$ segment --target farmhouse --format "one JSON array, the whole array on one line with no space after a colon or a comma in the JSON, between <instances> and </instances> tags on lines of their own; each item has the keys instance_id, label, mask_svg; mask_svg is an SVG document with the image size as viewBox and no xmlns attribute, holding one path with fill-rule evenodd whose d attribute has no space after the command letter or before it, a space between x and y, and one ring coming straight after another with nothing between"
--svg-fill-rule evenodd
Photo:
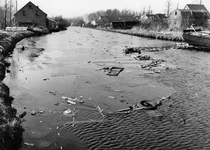
<instances>
[{"instance_id":1,"label":"farmhouse","mask_svg":"<svg viewBox=\"0 0 210 150\"><path fill-rule=\"evenodd\" d=\"M32 3L33 2L29 2L17 12L14 14L15 20L15 25L18 26L23 26L27 27L36 26L42 26L47 28L48 27L48 23L47 14L43 11L37 6Z\"/></svg>"},{"instance_id":2,"label":"farmhouse","mask_svg":"<svg viewBox=\"0 0 210 150\"><path fill-rule=\"evenodd\" d=\"M159 23L167 21L167 18L165 14L143 14L145 15L141 16L140 22L143 23L155 22Z\"/></svg>"},{"instance_id":3,"label":"farmhouse","mask_svg":"<svg viewBox=\"0 0 210 150\"><path fill-rule=\"evenodd\" d=\"M99 16L99 19L96 20L97 24L97 26L106 27L108 27L116 29L130 29L134 26L135 26L139 25L140 21L139 22L140 18L141 17L133 16Z\"/></svg>"},{"instance_id":4,"label":"farmhouse","mask_svg":"<svg viewBox=\"0 0 210 150\"><path fill-rule=\"evenodd\" d=\"M171 12L170 15L170 28L174 29L174 28L178 29L182 29L188 27L190 27L193 23L196 26L203 26L203 27L207 26L208 22L209 13L204 5L191 4L187 4L184 8L185 9L177 9Z\"/></svg>"}]
</instances>

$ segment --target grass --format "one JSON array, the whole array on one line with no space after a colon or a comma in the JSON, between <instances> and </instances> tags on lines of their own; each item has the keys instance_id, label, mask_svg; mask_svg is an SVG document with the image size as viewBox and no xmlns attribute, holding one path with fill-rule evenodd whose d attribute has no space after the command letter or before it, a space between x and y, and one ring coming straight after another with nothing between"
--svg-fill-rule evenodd
<instances>
[{"instance_id":1,"label":"grass","mask_svg":"<svg viewBox=\"0 0 210 150\"><path fill-rule=\"evenodd\" d=\"M131 35L135 36L144 37L150 38L163 40L178 41L184 41L183 37L182 36L182 31L170 31L166 29L158 31L159 30L150 30L152 29L148 30L143 28L137 27L133 27L133 28L128 30L112 29L99 28L97 29L108 31L120 33L125 34Z\"/></svg>"},{"instance_id":2,"label":"grass","mask_svg":"<svg viewBox=\"0 0 210 150\"><path fill-rule=\"evenodd\" d=\"M151 38L164 40L177 41L183 41L182 33L181 31L177 31L161 30L162 31L147 30L139 27L135 27L130 30L117 30L117 32L133 35L142 37L146 37Z\"/></svg>"}]
</instances>

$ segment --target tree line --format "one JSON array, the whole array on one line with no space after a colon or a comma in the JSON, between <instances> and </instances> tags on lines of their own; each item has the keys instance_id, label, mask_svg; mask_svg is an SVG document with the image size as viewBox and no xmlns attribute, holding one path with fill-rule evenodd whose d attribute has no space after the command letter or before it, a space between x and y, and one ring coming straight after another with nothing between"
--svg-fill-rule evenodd
<instances>
[{"instance_id":1,"label":"tree line","mask_svg":"<svg viewBox=\"0 0 210 150\"><path fill-rule=\"evenodd\" d=\"M135 11L128 9L119 10L117 9L110 9L104 10L93 12L89 14L83 15L85 16L76 17L69 19L71 25L78 26L82 26L82 25L91 21L96 20L100 17L98 16L140 16L144 13L146 13L151 14L152 12L151 8L150 10L149 8L146 12L146 10L144 7L143 11Z\"/></svg>"},{"instance_id":2,"label":"tree line","mask_svg":"<svg viewBox=\"0 0 210 150\"><path fill-rule=\"evenodd\" d=\"M13 16L16 11L16 3L15 5L16 1L14 0L5 0L4 3L5 4L0 4L0 29L4 29L7 26L12 26L13 18Z\"/></svg>"}]
</instances>

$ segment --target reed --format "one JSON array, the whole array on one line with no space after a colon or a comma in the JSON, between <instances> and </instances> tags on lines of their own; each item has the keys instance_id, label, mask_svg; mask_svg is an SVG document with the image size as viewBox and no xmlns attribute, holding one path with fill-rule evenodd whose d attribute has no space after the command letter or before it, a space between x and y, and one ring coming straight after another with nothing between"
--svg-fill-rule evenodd
<instances>
[{"instance_id":1,"label":"reed","mask_svg":"<svg viewBox=\"0 0 210 150\"><path fill-rule=\"evenodd\" d=\"M147 30L139 27L135 27L130 30L115 30L119 33L122 33L136 36L145 37L156 39L164 40L177 41L183 41L182 32L180 31L175 31L163 30L159 31L151 30ZM111 29L114 30L116 29Z\"/></svg>"}]
</instances>

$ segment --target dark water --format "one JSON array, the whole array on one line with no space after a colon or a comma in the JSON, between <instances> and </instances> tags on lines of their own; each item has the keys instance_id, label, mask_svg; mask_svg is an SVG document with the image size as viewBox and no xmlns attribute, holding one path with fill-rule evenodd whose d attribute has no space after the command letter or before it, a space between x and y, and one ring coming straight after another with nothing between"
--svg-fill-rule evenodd
<instances>
[{"instance_id":1,"label":"dark water","mask_svg":"<svg viewBox=\"0 0 210 150\"><path fill-rule=\"evenodd\" d=\"M161 46L175 43L130 36L83 28L70 27L67 31L50 34L45 36L26 39L18 43L11 59L10 72L4 82L10 87L11 93L15 99L13 105L17 108L18 113L27 112L23 126L25 128L24 137L24 141L28 146L23 147L24 150L43 149L119 149L184 149L208 149L210 146L209 138L210 134L209 125L209 100L210 96L209 92L210 78L209 62L210 53L200 51L171 49L158 52L146 52L153 57L167 60L166 64L172 67L168 71L164 70L157 74L145 74L145 70L141 70L141 65L147 62L138 62L131 57L124 55L123 50L125 47L148 46ZM126 114L121 114L117 113L118 109L126 108L145 99L155 102L162 97L171 95L171 99L164 102L162 106L156 111L147 111L141 110ZM124 70L116 77L108 76L102 71L97 69L111 66L124 67ZM69 105L61 96L83 98L84 104ZM73 116L64 116L63 111L70 108L71 109L76 108L76 114L75 123L72 127ZM100 106L105 114L104 118L96 109L96 106ZM37 111L36 115L31 115L32 110ZM25 46L25 51L21 50L21 46Z\"/></svg>"}]
</instances>

